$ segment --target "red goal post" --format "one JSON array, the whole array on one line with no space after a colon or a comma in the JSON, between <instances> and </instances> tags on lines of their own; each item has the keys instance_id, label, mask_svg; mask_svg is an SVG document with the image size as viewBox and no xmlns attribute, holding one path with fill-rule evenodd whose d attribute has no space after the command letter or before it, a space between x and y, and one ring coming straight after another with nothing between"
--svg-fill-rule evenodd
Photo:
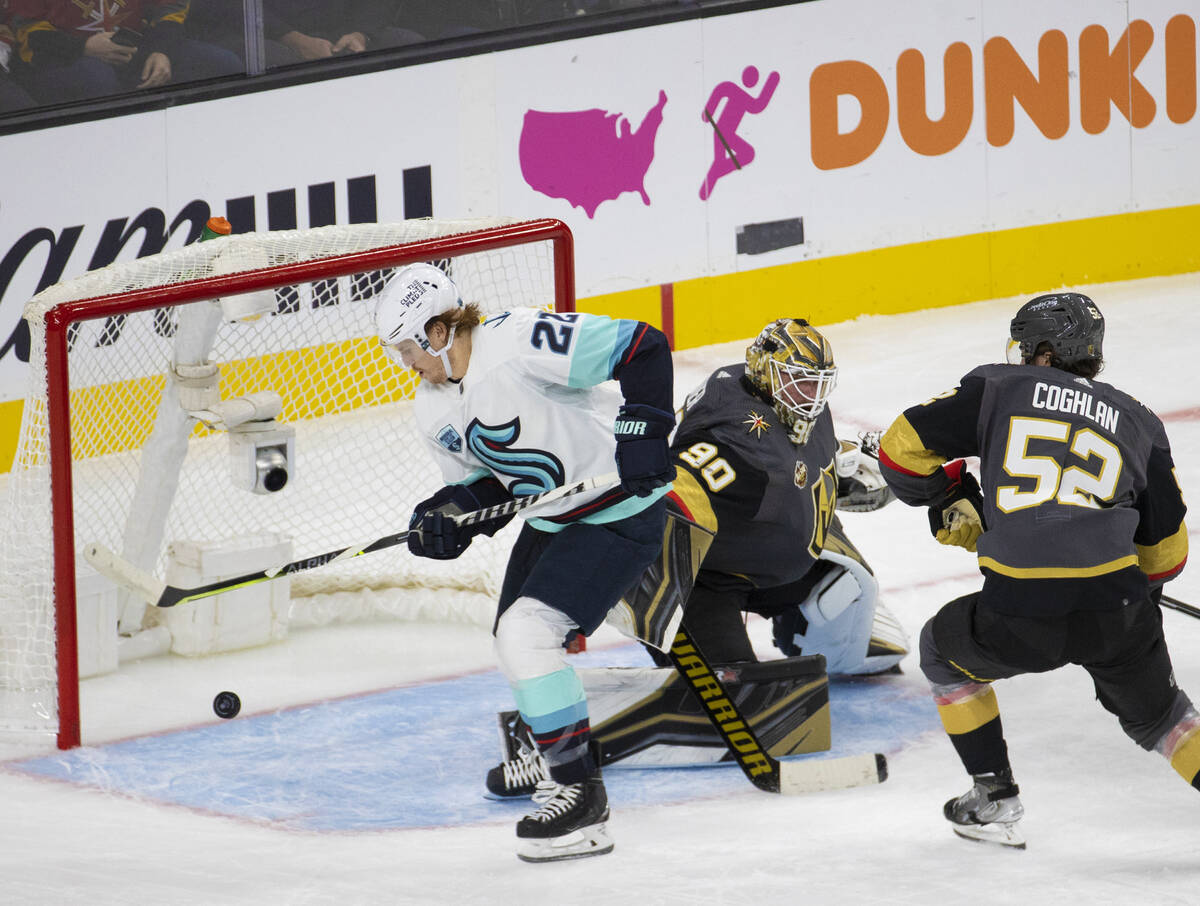
<instances>
[{"instance_id":1,"label":"red goal post","mask_svg":"<svg viewBox=\"0 0 1200 906\"><path fill-rule=\"evenodd\" d=\"M297 557L394 529L415 502L441 483L412 429L407 407L416 380L385 360L371 330L372 301L394 267L433 260L449 270L466 300L482 304L485 314L525 305L574 311L573 240L560 220L492 221L412 221L227 236L92 272L39 293L24 310L31 334L30 381L16 457L1 498L7 509L0 572L0 733L54 734L60 749L81 744L77 581L93 582L79 550L100 540L144 568L162 574L172 544L283 536ZM192 414L214 398L244 400L263 391L279 400L279 425L294 434L294 476L277 494L230 486L229 470L239 468L232 437L207 428ZM320 571L314 587L292 587L293 596L396 584L495 592L505 539L475 545L454 568L402 554L365 567L352 562ZM138 604L123 590L109 588L125 636L138 634Z\"/></svg>"}]
</instances>

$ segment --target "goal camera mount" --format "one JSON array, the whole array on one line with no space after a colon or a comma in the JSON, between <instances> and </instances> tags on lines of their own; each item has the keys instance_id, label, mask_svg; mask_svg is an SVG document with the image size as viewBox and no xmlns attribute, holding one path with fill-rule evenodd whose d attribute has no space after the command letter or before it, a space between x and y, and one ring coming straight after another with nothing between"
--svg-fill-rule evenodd
<instances>
[{"instance_id":1,"label":"goal camera mount","mask_svg":"<svg viewBox=\"0 0 1200 906\"><path fill-rule=\"evenodd\" d=\"M234 486L258 494L272 494L284 489L294 472L295 454L295 430L293 426L277 421L283 405L279 394L273 391L260 391L243 396L212 402L205 409L189 410L189 414L214 429L226 431L229 439L231 476Z\"/></svg>"},{"instance_id":2,"label":"goal camera mount","mask_svg":"<svg viewBox=\"0 0 1200 906\"><path fill-rule=\"evenodd\" d=\"M295 432L293 427L271 419L264 421L250 421L229 430L232 480L235 486L259 494L270 494L280 491L286 486L293 471Z\"/></svg>"}]
</instances>

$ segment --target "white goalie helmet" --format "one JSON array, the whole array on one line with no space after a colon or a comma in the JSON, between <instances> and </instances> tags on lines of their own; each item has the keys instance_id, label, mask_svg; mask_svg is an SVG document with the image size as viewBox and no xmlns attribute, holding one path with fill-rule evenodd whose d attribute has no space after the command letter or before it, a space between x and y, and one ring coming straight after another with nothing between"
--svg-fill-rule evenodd
<instances>
[{"instance_id":1,"label":"white goalie helmet","mask_svg":"<svg viewBox=\"0 0 1200 906\"><path fill-rule=\"evenodd\" d=\"M410 368L420 351L431 352L441 358L449 375L451 370L447 354L454 341L454 330L452 326L446 345L434 353L424 327L430 320L464 305L456 285L441 269L431 264L420 263L406 266L398 270L379 295L375 315L376 331L385 353L403 368Z\"/></svg>"}]
</instances>

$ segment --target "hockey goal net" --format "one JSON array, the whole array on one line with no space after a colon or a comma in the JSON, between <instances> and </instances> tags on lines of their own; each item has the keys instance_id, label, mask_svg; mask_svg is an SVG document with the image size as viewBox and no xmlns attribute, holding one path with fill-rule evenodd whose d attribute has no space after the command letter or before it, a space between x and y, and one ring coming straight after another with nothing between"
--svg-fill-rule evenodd
<instances>
[{"instance_id":1,"label":"hockey goal net","mask_svg":"<svg viewBox=\"0 0 1200 906\"><path fill-rule=\"evenodd\" d=\"M79 552L96 541L157 576L164 576L172 544L285 540L295 560L403 529L413 504L440 486L441 479L416 434L408 408L417 380L381 354L373 329L374 298L398 265L431 260L450 272L465 298L492 313L520 305L573 310L573 253L570 231L557 220L412 221L225 236L93 272L42 291L24 309L30 332L30 382L13 469L2 481L4 516L0 557L0 730L55 737L62 749L80 744L77 589L93 588L98 579ZM289 577L292 601L366 589L430 590L439 601L458 592L495 594L513 526L491 539L482 538L453 565L413 557L402 547ZM230 431L215 430L191 414L213 401L278 401L274 427L290 435L280 446L288 481L278 491L252 490L253 465ZM122 635L136 635L155 615L125 590L112 589Z\"/></svg>"}]
</instances>

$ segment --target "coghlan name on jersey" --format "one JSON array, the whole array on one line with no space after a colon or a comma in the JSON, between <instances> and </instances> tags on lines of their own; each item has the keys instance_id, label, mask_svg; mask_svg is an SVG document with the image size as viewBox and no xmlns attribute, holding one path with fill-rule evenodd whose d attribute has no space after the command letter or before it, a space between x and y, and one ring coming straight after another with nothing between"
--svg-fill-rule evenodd
<instances>
[{"instance_id":1,"label":"coghlan name on jersey","mask_svg":"<svg viewBox=\"0 0 1200 906\"><path fill-rule=\"evenodd\" d=\"M1097 423L1112 434L1116 434L1120 411L1102 401L1095 400L1092 394L1078 388L1066 387L1038 381L1034 386L1031 402L1033 408L1059 412L1079 414ZM1087 379L1079 378L1081 383Z\"/></svg>"}]
</instances>

